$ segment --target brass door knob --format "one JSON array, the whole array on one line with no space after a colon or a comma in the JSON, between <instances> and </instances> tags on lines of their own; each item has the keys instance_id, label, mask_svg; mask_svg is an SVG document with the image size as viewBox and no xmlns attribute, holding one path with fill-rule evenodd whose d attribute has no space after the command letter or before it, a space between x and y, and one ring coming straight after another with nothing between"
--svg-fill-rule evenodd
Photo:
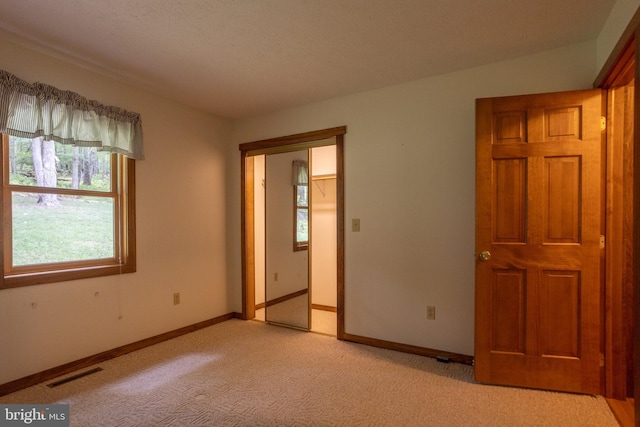
<instances>
[{"instance_id":1,"label":"brass door knob","mask_svg":"<svg viewBox=\"0 0 640 427\"><path fill-rule=\"evenodd\" d=\"M490 260L491 258L491 253L488 251L482 251L479 256L481 261L485 261L485 262Z\"/></svg>"}]
</instances>

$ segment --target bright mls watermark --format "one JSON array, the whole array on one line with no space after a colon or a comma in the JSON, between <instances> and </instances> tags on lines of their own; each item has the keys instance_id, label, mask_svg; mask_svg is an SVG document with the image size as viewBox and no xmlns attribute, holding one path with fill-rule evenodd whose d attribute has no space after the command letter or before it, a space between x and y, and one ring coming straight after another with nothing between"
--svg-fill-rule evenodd
<instances>
[{"instance_id":1,"label":"bright mls watermark","mask_svg":"<svg viewBox=\"0 0 640 427\"><path fill-rule=\"evenodd\" d=\"M69 404L0 404L0 427L19 426L59 427L69 427Z\"/></svg>"}]
</instances>

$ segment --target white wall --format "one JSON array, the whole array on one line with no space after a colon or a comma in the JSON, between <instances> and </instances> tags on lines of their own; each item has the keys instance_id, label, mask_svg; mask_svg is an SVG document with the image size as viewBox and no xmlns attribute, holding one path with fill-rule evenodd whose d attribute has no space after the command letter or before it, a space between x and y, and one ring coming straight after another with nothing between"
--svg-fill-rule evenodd
<instances>
[{"instance_id":1,"label":"white wall","mask_svg":"<svg viewBox=\"0 0 640 427\"><path fill-rule=\"evenodd\" d=\"M596 66L598 73L609 57L611 52L615 47L631 19L640 6L640 0L617 0L613 8L603 27L597 40L597 59Z\"/></svg>"},{"instance_id":2,"label":"white wall","mask_svg":"<svg viewBox=\"0 0 640 427\"><path fill-rule=\"evenodd\" d=\"M336 153L335 138L331 138L332 145L317 147L313 148L311 157L312 159L312 163L311 172L314 177L320 177L330 175L336 176Z\"/></svg>"},{"instance_id":3,"label":"white wall","mask_svg":"<svg viewBox=\"0 0 640 427\"><path fill-rule=\"evenodd\" d=\"M311 171L313 178L310 187L311 201L312 229L311 271L312 277L312 303L332 307L337 307L337 194L336 179L318 179L319 177L336 176L336 145L312 148L312 164Z\"/></svg>"},{"instance_id":4,"label":"white wall","mask_svg":"<svg viewBox=\"0 0 640 427\"><path fill-rule=\"evenodd\" d=\"M313 180L310 187L311 193L312 236L311 243L312 304L316 304L331 307L337 307L337 227L336 204L336 178L331 179Z\"/></svg>"},{"instance_id":5,"label":"white wall","mask_svg":"<svg viewBox=\"0 0 640 427\"><path fill-rule=\"evenodd\" d=\"M0 384L148 337L228 313L235 309L237 298L229 293L227 285L226 220L226 149L230 136L228 122L119 83L87 70L19 46L0 35L0 67L27 81L38 81L74 91L88 98L142 113L146 160L136 162L138 271L133 274L26 287L0 291ZM171 301L174 292L181 292L181 304L175 307Z\"/></svg>"},{"instance_id":6,"label":"white wall","mask_svg":"<svg viewBox=\"0 0 640 427\"><path fill-rule=\"evenodd\" d=\"M348 229L345 238L345 276L346 333L465 354L473 354L474 312L474 209L475 200L474 99L483 97L589 88L596 74L595 41L432 78L308 105L267 115L236 121L234 128L234 158L238 158L237 144L245 142L345 125L348 129L345 138L345 204L347 225L354 218L361 218L361 233L352 233ZM232 188L230 206L235 207L229 217L236 222L231 229L239 229L239 189ZM237 307L240 307L240 269L233 267L231 280L237 284ZM426 305L436 305L437 321L426 321ZM239 232L232 248L239 255ZM236 182L231 182L236 188L239 183L239 170L235 169Z\"/></svg>"}]
</instances>

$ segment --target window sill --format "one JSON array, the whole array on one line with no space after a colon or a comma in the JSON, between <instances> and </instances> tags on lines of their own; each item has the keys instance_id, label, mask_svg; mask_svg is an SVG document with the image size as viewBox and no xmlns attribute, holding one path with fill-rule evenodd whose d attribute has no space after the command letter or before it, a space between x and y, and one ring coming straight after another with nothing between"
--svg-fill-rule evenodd
<instances>
[{"instance_id":1,"label":"window sill","mask_svg":"<svg viewBox=\"0 0 640 427\"><path fill-rule=\"evenodd\" d=\"M130 264L101 266L78 268L56 271L16 274L4 276L0 289L6 289L27 286L51 283L75 280L98 277L122 274L133 273L136 271L135 264L131 263Z\"/></svg>"}]
</instances>

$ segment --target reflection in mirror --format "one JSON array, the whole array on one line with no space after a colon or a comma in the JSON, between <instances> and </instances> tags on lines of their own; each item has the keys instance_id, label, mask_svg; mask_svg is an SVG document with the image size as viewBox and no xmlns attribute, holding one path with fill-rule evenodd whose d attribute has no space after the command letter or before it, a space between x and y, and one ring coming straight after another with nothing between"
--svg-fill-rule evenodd
<instances>
[{"instance_id":1,"label":"reflection in mirror","mask_svg":"<svg viewBox=\"0 0 640 427\"><path fill-rule=\"evenodd\" d=\"M298 151L266 155L265 164L265 302L265 321L307 330L311 328L310 319L309 258L308 253L309 227L308 168L309 160L308 149Z\"/></svg>"},{"instance_id":2,"label":"reflection in mirror","mask_svg":"<svg viewBox=\"0 0 640 427\"><path fill-rule=\"evenodd\" d=\"M293 184L294 192L294 204L295 208L294 219L294 229L293 238L294 236L293 247L294 251L304 250L308 249L309 236L308 229L309 207L309 189L308 180L303 181L299 180L295 180L296 165L294 162L294 180ZM306 164L304 165L297 165L298 168L304 167L304 171L308 169ZM305 179L307 176L305 173Z\"/></svg>"}]
</instances>

